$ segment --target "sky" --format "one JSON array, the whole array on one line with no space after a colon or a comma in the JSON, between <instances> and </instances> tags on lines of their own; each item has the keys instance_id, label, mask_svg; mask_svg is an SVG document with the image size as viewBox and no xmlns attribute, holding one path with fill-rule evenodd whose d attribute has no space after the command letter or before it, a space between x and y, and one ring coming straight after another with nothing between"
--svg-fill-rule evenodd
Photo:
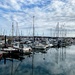
<instances>
[{"instance_id":1,"label":"sky","mask_svg":"<svg viewBox=\"0 0 75 75\"><path fill-rule=\"evenodd\" d=\"M59 35L62 36L74 36L75 38L75 0L0 0L0 34L9 35L13 34L11 33L12 31L12 22L14 26L14 35L16 35L16 29L19 36L20 35L33 35L33 34L32 30L33 32L32 26L33 28L33 16L35 16L34 18L35 34L36 35L41 36L39 35L46 36L56 36L57 34L56 28L58 23L59 23L59 28L60 32Z\"/></svg>"}]
</instances>

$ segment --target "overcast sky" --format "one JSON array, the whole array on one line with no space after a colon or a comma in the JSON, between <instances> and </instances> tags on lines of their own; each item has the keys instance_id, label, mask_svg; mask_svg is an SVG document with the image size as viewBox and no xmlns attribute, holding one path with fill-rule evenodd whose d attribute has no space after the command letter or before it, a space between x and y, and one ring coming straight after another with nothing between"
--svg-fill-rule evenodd
<instances>
[{"instance_id":1,"label":"overcast sky","mask_svg":"<svg viewBox=\"0 0 75 75\"><path fill-rule=\"evenodd\" d=\"M35 30L35 35L44 35L51 36L49 35L53 36L55 34L51 29L55 30L56 28L57 23L59 22L59 28L66 29L74 30L75 28L75 0L0 0L0 34L4 33L5 34L9 34L7 35L11 34L12 21L14 24L14 36L16 32L16 29L19 29L20 34L22 30L22 35L32 35L32 30L33 20L33 16L35 16L34 20ZM67 36L75 36L75 32L73 31L69 31L71 32L66 32L67 34ZM18 22L18 28L16 28L16 22Z\"/></svg>"}]
</instances>

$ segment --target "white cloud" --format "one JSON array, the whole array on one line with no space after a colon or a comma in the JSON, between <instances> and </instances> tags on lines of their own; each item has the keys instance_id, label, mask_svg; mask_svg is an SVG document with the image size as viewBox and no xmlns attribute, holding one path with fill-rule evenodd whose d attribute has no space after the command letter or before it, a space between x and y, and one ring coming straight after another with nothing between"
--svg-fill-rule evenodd
<instances>
[{"instance_id":1,"label":"white cloud","mask_svg":"<svg viewBox=\"0 0 75 75\"><path fill-rule=\"evenodd\" d=\"M21 7L17 0L9 0L9 2L8 2L12 9L19 10L21 10Z\"/></svg>"},{"instance_id":2,"label":"white cloud","mask_svg":"<svg viewBox=\"0 0 75 75\"><path fill-rule=\"evenodd\" d=\"M59 0L52 0L50 4L48 4L44 5L46 2L47 1L39 0L11 0L7 1L3 0L5 1L2 3L0 1L0 8L2 8L5 10L0 9L0 15L10 21L14 20L20 23L19 24L19 25L21 28L29 26L31 27L32 25L33 18L32 18L34 14L35 16L35 26L43 28L42 30L47 29L47 27L51 27L51 28L56 26L57 22L61 22L59 23L61 24L65 23L65 26L70 26L74 28L75 24L74 23L75 19L74 15L75 17L75 7L74 9L75 5L75 0L65 0L68 2L66 2ZM40 4L42 5L43 3L43 6L42 7L38 6Z\"/></svg>"}]
</instances>

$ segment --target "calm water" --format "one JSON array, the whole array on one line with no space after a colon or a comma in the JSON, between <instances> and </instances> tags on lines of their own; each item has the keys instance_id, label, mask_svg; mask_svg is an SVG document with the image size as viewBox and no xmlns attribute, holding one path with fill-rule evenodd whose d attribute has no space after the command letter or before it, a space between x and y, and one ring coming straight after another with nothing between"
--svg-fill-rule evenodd
<instances>
[{"instance_id":1,"label":"calm water","mask_svg":"<svg viewBox=\"0 0 75 75\"><path fill-rule=\"evenodd\" d=\"M4 64L4 60L1 60L0 63L0 75L75 75L75 45L71 45L73 46L69 46L66 48L58 48L60 49L56 48L58 49L54 48L49 48L51 49L47 50L47 53L42 52L40 51L41 52L38 51L33 54L32 54L29 56L24 56L24 59L20 61L16 59L10 59L12 60L7 59L6 62L6 64Z\"/></svg>"}]
</instances>

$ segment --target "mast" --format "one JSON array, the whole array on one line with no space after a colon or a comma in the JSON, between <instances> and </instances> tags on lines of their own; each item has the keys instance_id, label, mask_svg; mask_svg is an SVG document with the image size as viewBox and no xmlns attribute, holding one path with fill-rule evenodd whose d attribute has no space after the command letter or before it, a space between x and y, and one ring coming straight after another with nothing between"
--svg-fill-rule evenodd
<instances>
[{"instance_id":1,"label":"mast","mask_svg":"<svg viewBox=\"0 0 75 75\"><path fill-rule=\"evenodd\" d=\"M56 28L56 37L59 37L59 23L58 21Z\"/></svg>"},{"instance_id":2,"label":"mast","mask_svg":"<svg viewBox=\"0 0 75 75\"><path fill-rule=\"evenodd\" d=\"M18 24L18 22L16 22L16 36L18 39L19 42L20 40L20 34Z\"/></svg>"},{"instance_id":3,"label":"mast","mask_svg":"<svg viewBox=\"0 0 75 75\"><path fill-rule=\"evenodd\" d=\"M22 29L21 31L21 37L22 35Z\"/></svg>"},{"instance_id":4,"label":"mast","mask_svg":"<svg viewBox=\"0 0 75 75\"><path fill-rule=\"evenodd\" d=\"M5 30L4 28L3 35L5 35Z\"/></svg>"},{"instance_id":5,"label":"mast","mask_svg":"<svg viewBox=\"0 0 75 75\"><path fill-rule=\"evenodd\" d=\"M34 35L35 35L34 31L35 33L34 24L34 20L35 16L33 16L33 43L33 47L35 47L34 41L35 43L35 36ZM33 49L32 58L32 75L34 74L34 51Z\"/></svg>"},{"instance_id":6,"label":"mast","mask_svg":"<svg viewBox=\"0 0 75 75\"><path fill-rule=\"evenodd\" d=\"M12 21L12 38L14 35L14 25Z\"/></svg>"},{"instance_id":7,"label":"mast","mask_svg":"<svg viewBox=\"0 0 75 75\"><path fill-rule=\"evenodd\" d=\"M12 21L12 40L13 42L14 30L14 23Z\"/></svg>"},{"instance_id":8,"label":"mast","mask_svg":"<svg viewBox=\"0 0 75 75\"><path fill-rule=\"evenodd\" d=\"M2 28L0 28L0 35L2 35Z\"/></svg>"},{"instance_id":9,"label":"mast","mask_svg":"<svg viewBox=\"0 0 75 75\"><path fill-rule=\"evenodd\" d=\"M19 29L18 22L16 22L16 36L19 36L20 34Z\"/></svg>"},{"instance_id":10,"label":"mast","mask_svg":"<svg viewBox=\"0 0 75 75\"><path fill-rule=\"evenodd\" d=\"M50 30L50 37L52 37L52 27Z\"/></svg>"},{"instance_id":11,"label":"mast","mask_svg":"<svg viewBox=\"0 0 75 75\"><path fill-rule=\"evenodd\" d=\"M18 22L16 22L16 36L18 36Z\"/></svg>"},{"instance_id":12,"label":"mast","mask_svg":"<svg viewBox=\"0 0 75 75\"><path fill-rule=\"evenodd\" d=\"M34 25L34 20L35 16L33 16L33 40L35 43L35 36L34 38L35 32L34 34L35 30Z\"/></svg>"}]
</instances>

